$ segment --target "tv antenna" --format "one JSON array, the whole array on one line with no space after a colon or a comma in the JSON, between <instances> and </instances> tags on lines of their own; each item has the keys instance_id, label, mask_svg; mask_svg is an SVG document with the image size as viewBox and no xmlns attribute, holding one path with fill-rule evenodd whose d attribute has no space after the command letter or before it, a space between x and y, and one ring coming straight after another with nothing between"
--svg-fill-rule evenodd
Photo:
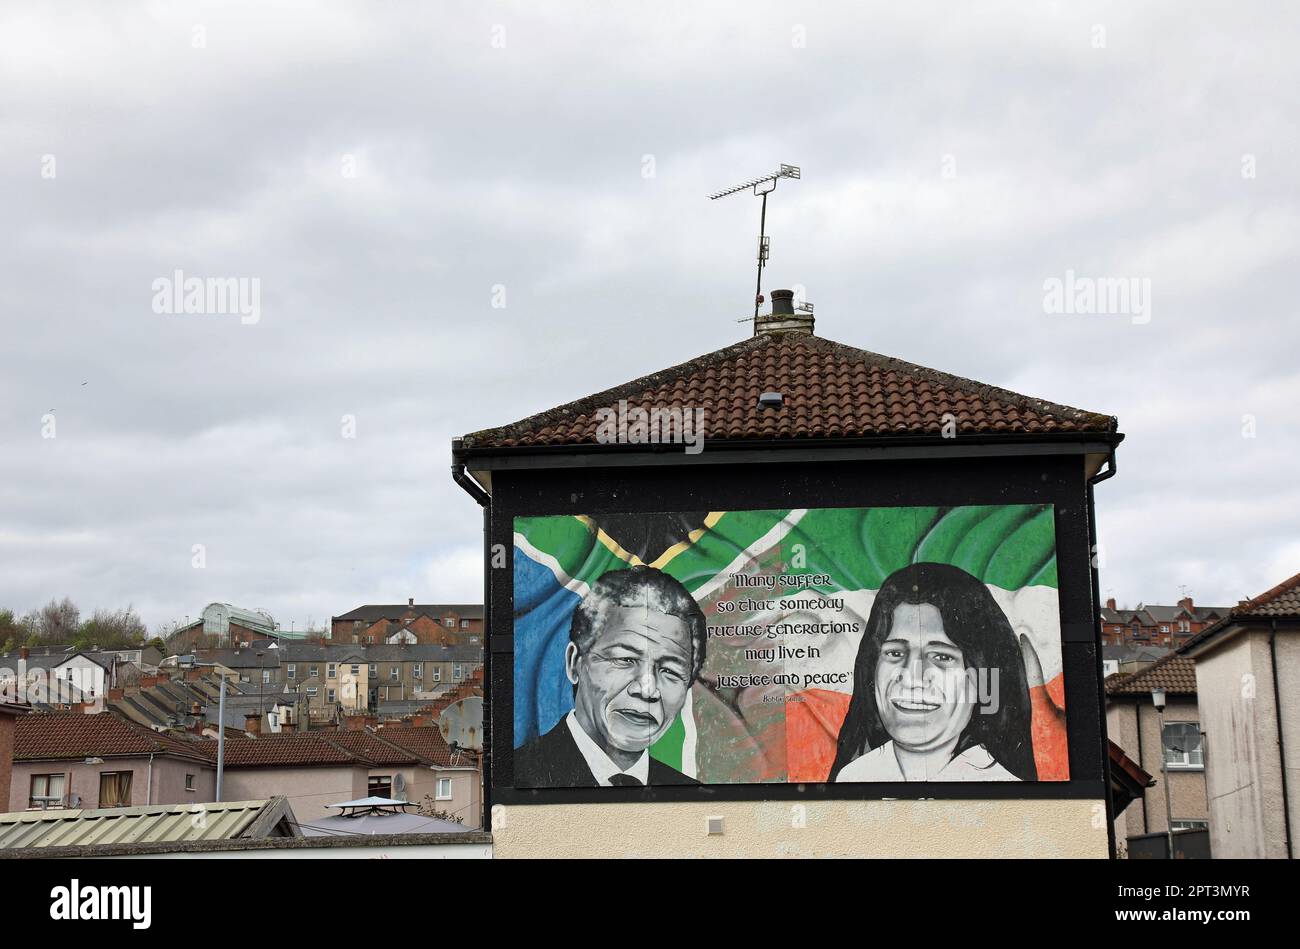
<instances>
[{"instance_id":1,"label":"tv antenna","mask_svg":"<svg viewBox=\"0 0 1300 949\"><path fill-rule=\"evenodd\" d=\"M779 179L784 178L800 179L801 173L799 166L780 164L778 172L753 179L710 195L710 201L752 188L754 194L762 197L757 261L758 265L754 309L754 320L756 324L762 299L761 278L763 267L768 258L769 248L769 240L765 234L765 217L767 197L775 188Z\"/></svg>"}]
</instances>

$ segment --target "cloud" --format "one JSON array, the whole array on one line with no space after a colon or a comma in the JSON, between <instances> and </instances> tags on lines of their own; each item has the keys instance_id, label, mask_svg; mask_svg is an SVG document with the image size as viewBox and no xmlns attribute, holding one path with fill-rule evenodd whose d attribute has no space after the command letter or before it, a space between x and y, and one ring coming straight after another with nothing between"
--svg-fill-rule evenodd
<instances>
[{"instance_id":1,"label":"cloud","mask_svg":"<svg viewBox=\"0 0 1300 949\"><path fill-rule=\"evenodd\" d=\"M1101 582L1121 599L1171 602L1185 583L1200 601L1230 603L1292 574L1300 509L1288 476L1298 435L1294 261L1300 230L1294 162L1297 64L1285 45L1297 15L1287 7L1235 20L1184 5L987 4L967 11L940 4L660 4L655 11L588 4L302 4L83 4L0 13L0 182L4 373L0 373L0 605L22 611L68 593L84 611L133 602L151 625L197 613L212 599L262 607L299 628L366 602L481 598L479 509L447 476L451 438L528 415L737 341L751 304L757 204L744 194L710 203L706 194L789 161L805 169L769 202L769 286L806 285L823 336L1057 401L1116 414L1126 434L1118 477L1098 489L1099 523L1110 555ZM1066 272L1153 279L1153 321L1044 314L1042 283ZM262 319L153 313L151 282L174 273L260 280ZM41 437L47 414L57 419L57 439Z\"/></svg>"}]
</instances>

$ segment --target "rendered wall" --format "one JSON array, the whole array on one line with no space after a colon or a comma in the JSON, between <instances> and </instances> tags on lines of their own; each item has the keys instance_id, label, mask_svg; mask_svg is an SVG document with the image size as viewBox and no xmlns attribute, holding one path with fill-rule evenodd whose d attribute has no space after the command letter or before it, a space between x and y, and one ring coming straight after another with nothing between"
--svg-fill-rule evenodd
<instances>
[{"instance_id":1,"label":"rendered wall","mask_svg":"<svg viewBox=\"0 0 1300 949\"><path fill-rule=\"evenodd\" d=\"M493 844L495 858L602 857L637 858L744 857L912 857L1001 858L1107 858L1108 839L1103 801L1075 800L955 801L784 801L750 802L591 804L517 806L497 810L494 816ZM707 818L723 816L725 832L719 836L706 835ZM803 827L792 826L802 816Z\"/></svg>"}]
</instances>

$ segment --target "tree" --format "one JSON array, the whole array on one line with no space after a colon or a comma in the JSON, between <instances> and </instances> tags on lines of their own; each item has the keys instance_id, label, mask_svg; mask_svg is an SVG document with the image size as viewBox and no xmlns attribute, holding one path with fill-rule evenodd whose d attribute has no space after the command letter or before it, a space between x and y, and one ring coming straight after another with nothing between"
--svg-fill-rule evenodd
<instances>
[{"instance_id":1,"label":"tree","mask_svg":"<svg viewBox=\"0 0 1300 949\"><path fill-rule=\"evenodd\" d=\"M29 632L29 645L68 643L74 638L79 626L80 614L78 609L69 597L65 596L60 602L53 599L38 611L25 615L21 622Z\"/></svg>"},{"instance_id":2,"label":"tree","mask_svg":"<svg viewBox=\"0 0 1300 949\"><path fill-rule=\"evenodd\" d=\"M78 648L84 649L89 646L98 646L102 648L127 648L142 644L147 633L145 624L129 604L126 608L117 610L97 609L85 623L81 624L73 643Z\"/></svg>"}]
</instances>

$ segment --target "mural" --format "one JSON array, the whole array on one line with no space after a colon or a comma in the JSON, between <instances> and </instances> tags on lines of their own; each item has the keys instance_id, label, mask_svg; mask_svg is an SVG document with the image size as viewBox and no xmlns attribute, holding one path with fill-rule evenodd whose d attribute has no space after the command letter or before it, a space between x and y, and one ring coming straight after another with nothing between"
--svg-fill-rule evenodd
<instances>
[{"instance_id":1,"label":"mural","mask_svg":"<svg viewBox=\"0 0 1300 949\"><path fill-rule=\"evenodd\" d=\"M518 787L831 782L1067 781L1068 776L1053 508L1049 505L779 510L517 518L514 523L514 774Z\"/></svg>"}]
</instances>

